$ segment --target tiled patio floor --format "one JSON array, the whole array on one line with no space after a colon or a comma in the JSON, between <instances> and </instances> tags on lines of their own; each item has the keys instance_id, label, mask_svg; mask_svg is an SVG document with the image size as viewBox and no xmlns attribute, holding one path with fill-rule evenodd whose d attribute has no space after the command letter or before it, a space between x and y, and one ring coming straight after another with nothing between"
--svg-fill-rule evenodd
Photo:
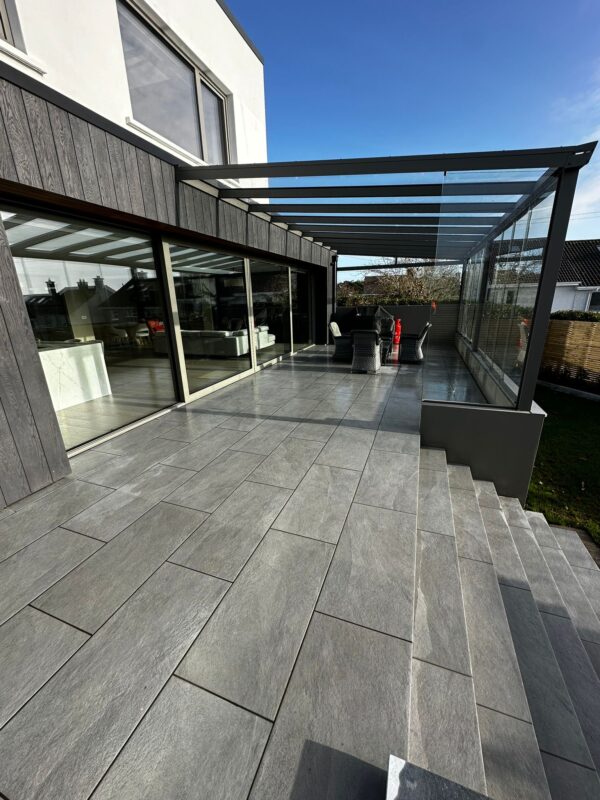
<instances>
[{"instance_id":1,"label":"tiled patio floor","mask_svg":"<svg viewBox=\"0 0 600 800\"><path fill-rule=\"evenodd\" d=\"M510 503L502 510L492 485L473 483L467 468L448 467L443 450L419 450L420 367L384 367L378 376L351 374L348 366L332 363L326 350L316 348L109 441L73 459L73 476L0 514L0 744L0 794L11 800L221 799L366 800L384 797L388 756L392 753L499 800L549 798L539 748L551 770L564 779L554 762L562 758L593 787L594 765L563 685L557 682L563 738L537 742L531 720L544 731L544 705L539 714L518 643L531 638L533 628L518 630L517 622L535 611L528 584L519 588L497 515L516 525L515 542L533 532ZM505 606L515 609L509 630L493 564L497 561Z\"/></svg>"}]
</instances>

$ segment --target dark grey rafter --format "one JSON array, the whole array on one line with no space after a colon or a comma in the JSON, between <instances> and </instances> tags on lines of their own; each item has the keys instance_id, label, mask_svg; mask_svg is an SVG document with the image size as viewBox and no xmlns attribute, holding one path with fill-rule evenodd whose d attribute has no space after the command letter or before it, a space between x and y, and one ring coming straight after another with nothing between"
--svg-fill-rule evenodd
<instances>
[{"instance_id":1,"label":"dark grey rafter","mask_svg":"<svg viewBox=\"0 0 600 800\"><path fill-rule=\"evenodd\" d=\"M580 167L588 163L595 146L594 142L568 147L424 155L286 162L200 166L178 166L177 171L177 180L203 180L326 176L371 175L398 173L464 171Z\"/></svg>"},{"instance_id":2,"label":"dark grey rafter","mask_svg":"<svg viewBox=\"0 0 600 800\"><path fill-rule=\"evenodd\" d=\"M322 235L326 236L331 233L358 232L395 234L420 236L426 234L433 234L443 236L449 236L471 234L473 239L486 234L489 229L485 228L469 227L417 226L375 225L325 225L319 226L301 225L297 228L302 232L311 236L316 235Z\"/></svg>"},{"instance_id":3,"label":"dark grey rafter","mask_svg":"<svg viewBox=\"0 0 600 800\"><path fill-rule=\"evenodd\" d=\"M369 224L419 226L449 227L456 226L475 226L485 230L493 227L501 220L502 216L476 216L462 217L446 216L440 219L439 215L425 216L357 216L279 215L273 217L273 221L282 222L293 228L302 224L314 225L343 224Z\"/></svg>"},{"instance_id":4,"label":"dark grey rafter","mask_svg":"<svg viewBox=\"0 0 600 800\"><path fill-rule=\"evenodd\" d=\"M333 204L325 203L313 204L309 203L249 204L249 212L278 213L285 212L310 213L308 212L341 214L348 213L429 213L436 214L465 213L506 213L514 208L514 203L510 202L437 202L433 203L405 203Z\"/></svg>"},{"instance_id":5,"label":"dark grey rafter","mask_svg":"<svg viewBox=\"0 0 600 800\"><path fill-rule=\"evenodd\" d=\"M535 181L507 181L491 182L452 183L359 186L276 187L258 187L224 188L219 191L222 198L296 198L395 197L480 196L507 195L521 195L529 193L535 186Z\"/></svg>"},{"instance_id":6,"label":"dark grey rafter","mask_svg":"<svg viewBox=\"0 0 600 800\"><path fill-rule=\"evenodd\" d=\"M413 266L428 267L441 266L439 265L462 267L462 261L458 259L441 261L437 260L417 260L411 259L410 263L378 264L349 266L337 267L337 272L384 270L399 269Z\"/></svg>"}]
</instances>

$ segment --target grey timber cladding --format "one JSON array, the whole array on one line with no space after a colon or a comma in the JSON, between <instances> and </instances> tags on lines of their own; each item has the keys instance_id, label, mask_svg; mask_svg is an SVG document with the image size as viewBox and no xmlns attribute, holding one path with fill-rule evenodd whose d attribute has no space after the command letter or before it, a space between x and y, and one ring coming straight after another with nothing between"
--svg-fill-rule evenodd
<instances>
[{"instance_id":1,"label":"grey timber cladding","mask_svg":"<svg viewBox=\"0 0 600 800\"><path fill-rule=\"evenodd\" d=\"M288 231L287 234L287 256L299 260L300 258L300 243L301 239L298 235Z\"/></svg>"},{"instance_id":2,"label":"grey timber cladding","mask_svg":"<svg viewBox=\"0 0 600 800\"><path fill-rule=\"evenodd\" d=\"M325 267L329 267L331 258L331 252L328 248L322 247L320 256L321 258L321 265Z\"/></svg>"},{"instance_id":3,"label":"grey timber cladding","mask_svg":"<svg viewBox=\"0 0 600 800\"><path fill-rule=\"evenodd\" d=\"M123 141L86 121L3 79L0 83L0 178L117 210L176 225L175 182L174 167L141 149Z\"/></svg>"},{"instance_id":4,"label":"grey timber cladding","mask_svg":"<svg viewBox=\"0 0 600 800\"><path fill-rule=\"evenodd\" d=\"M70 468L40 361L4 228L0 222L0 454L0 508L10 504L48 485L69 473Z\"/></svg>"},{"instance_id":5,"label":"grey timber cladding","mask_svg":"<svg viewBox=\"0 0 600 800\"><path fill-rule=\"evenodd\" d=\"M269 238L269 227L270 223L266 220L252 214L248 214L248 237L247 242L248 246L263 250L268 250Z\"/></svg>"},{"instance_id":6,"label":"grey timber cladding","mask_svg":"<svg viewBox=\"0 0 600 800\"><path fill-rule=\"evenodd\" d=\"M313 242L312 247L312 256L311 261L316 264L320 264L320 259L321 247Z\"/></svg>"},{"instance_id":7,"label":"grey timber cladding","mask_svg":"<svg viewBox=\"0 0 600 800\"><path fill-rule=\"evenodd\" d=\"M246 217L247 215L245 211L225 201L218 200L218 236L223 239L241 244L246 244Z\"/></svg>"},{"instance_id":8,"label":"grey timber cladding","mask_svg":"<svg viewBox=\"0 0 600 800\"><path fill-rule=\"evenodd\" d=\"M312 259L312 242L302 237L301 242L301 248L300 253L302 261L310 262Z\"/></svg>"},{"instance_id":9,"label":"grey timber cladding","mask_svg":"<svg viewBox=\"0 0 600 800\"><path fill-rule=\"evenodd\" d=\"M215 237L217 236L217 198L181 182L178 187L179 195L179 226L184 228Z\"/></svg>"},{"instance_id":10,"label":"grey timber cladding","mask_svg":"<svg viewBox=\"0 0 600 800\"><path fill-rule=\"evenodd\" d=\"M278 255L285 255L286 251L287 231L279 226L270 223L269 247L269 251Z\"/></svg>"}]
</instances>

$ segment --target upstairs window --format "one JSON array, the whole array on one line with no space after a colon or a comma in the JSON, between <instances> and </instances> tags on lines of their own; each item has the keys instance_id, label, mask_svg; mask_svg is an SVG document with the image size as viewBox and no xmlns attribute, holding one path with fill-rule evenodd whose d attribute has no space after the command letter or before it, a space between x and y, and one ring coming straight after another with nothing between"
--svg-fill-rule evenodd
<instances>
[{"instance_id":1,"label":"upstairs window","mask_svg":"<svg viewBox=\"0 0 600 800\"><path fill-rule=\"evenodd\" d=\"M211 164L227 162L225 105L223 97L208 85L197 70L178 54L132 11L124 3L118 2L118 13L133 114L135 120L163 136L190 153Z\"/></svg>"},{"instance_id":2,"label":"upstairs window","mask_svg":"<svg viewBox=\"0 0 600 800\"><path fill-rule=\"evenodd\" d=\"M14 44L10 26L10 23L6 7L4 0L0 0L0 38L11 44Z\"/></svg>"}]
</instances>

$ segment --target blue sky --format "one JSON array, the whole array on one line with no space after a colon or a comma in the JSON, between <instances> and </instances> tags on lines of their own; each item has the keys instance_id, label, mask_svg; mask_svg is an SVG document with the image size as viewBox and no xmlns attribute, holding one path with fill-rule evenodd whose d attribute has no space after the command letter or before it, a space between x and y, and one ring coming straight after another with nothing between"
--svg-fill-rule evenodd
<instances>
[{"instance_id":1,"label":"blue sky","mask_svg":"<svg viewBox=\"0 0 600 800\"><path fill-rule=\"evenodd\" d=\"M279 0L228 0L230 6L264 56L269 152L269 160L313 159L552 146L578 143L600 138L600 0L373 0L366 2L335 0ZM569 238L600 238L600 156L599 152L580 178Z\"/></svg>"}]
</instances>

